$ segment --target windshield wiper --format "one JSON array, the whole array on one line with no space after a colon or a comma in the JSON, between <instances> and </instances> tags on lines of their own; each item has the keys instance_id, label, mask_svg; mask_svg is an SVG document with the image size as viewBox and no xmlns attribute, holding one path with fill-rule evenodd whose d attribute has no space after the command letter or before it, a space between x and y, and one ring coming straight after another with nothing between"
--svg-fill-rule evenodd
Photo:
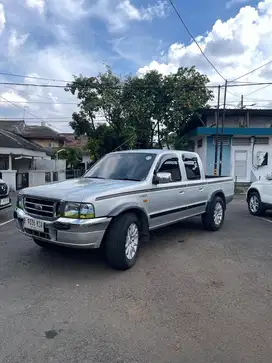
<instances>
[{"instance_id":1,"label":"windshield wiper","mask_svg":"<svg viewBox=\"0 0 272 363\"><path fill-rule=\"evenodd\" d=\"M114 180L119 180L134 181L141 181L139 179L131 178L111 178Z\"/></svg>"}]
</instances>

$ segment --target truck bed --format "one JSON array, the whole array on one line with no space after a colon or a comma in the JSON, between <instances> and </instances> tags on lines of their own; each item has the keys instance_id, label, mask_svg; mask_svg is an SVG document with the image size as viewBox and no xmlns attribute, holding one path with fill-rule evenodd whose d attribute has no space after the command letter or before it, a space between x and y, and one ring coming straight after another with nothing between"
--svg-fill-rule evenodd
<instances>
[{"instance_id":1,"label":"truck bed","mask_svg":"<svg viewBox=\"0 0 272 363\"><path fill-rule=\"evenodd\" d=\"M209 175L205 175L205 179L210 179L221 178L225 178L228 176L219 176Z\"/></svg>"}]
</instances>

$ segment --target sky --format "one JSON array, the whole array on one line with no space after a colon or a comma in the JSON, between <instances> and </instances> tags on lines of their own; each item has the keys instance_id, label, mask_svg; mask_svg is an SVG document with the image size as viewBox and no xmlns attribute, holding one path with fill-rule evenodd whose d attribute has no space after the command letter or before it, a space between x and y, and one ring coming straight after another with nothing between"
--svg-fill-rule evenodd
<instances>
[{"instance_id":1,"label":"sky","mask_svg":"<svg viewBox=\"0 0 272 363\"><path fill-rule=\"evenodd\" d=\"M4 0L0 0L0 73L17 74L25 77L18 77L0 74L0 83L62 84L73 79L73 75L95 76L105 70L105 65L110 65L115 73L120 75L135 74L141 75L151 69L155 69L164 74L175 72L179 66L196 66L199 71L206 74L214 86L224 82L205 59L182 25L168 0ZM209 59L226 79L232 80L265 63L272 60L272 0L193 0L187 1L173 0L184 21ZM27 123L39 123L43 121L62 131L69 131L68 124L76 107L77 99L60 88L49 88L7 85L0 85L0 118L24 118ZM243 93L245 105L249 107L267 107L272 101L272 87L250 86L229 89L227 96L228 107L237 106ZM272 82L272 63L241 79L244 82ZM59 81L38 80L26 77L41 77Z\"/></svg>"}]
</instances>

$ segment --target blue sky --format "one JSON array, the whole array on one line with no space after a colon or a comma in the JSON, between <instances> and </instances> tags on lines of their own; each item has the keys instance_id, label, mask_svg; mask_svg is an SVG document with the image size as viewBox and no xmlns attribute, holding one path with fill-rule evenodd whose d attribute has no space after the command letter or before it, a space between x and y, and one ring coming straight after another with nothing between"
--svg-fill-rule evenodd
<instances>
[{"instance_id":1,"label":"blue sky","mask_svg":"<svg viewBox=\"0 0 272 363\"><path fill-rule=\"evenodd\" d=\"M212 82L218 83L222 81L210 67L194 45L167 0L30 0L0 0L0 72L22 74L70 81L72 74L96 75L108 63L117 74L142 73L150 69L156 69L163 73L173 72L180 66L196 65L200 71L207 74ZM257 1L253 0L193 0L187 1L173 0L184 20L208 56L223 74L234 77L267 61L272 54L270 49L272 28L272 0ZM51 118L63 128L60 117L69 117L76 106L63 103L77 101L62 90L19 87L8 88L0 86L0 96L20 107L27 106L25 114L32 123L30 112L41 118ZM21 117L24 112L8 103L1 98L0 103L1 116L11 117ZM19 82L35 82L28 79L14 77L0 76L0 81ZM271 69L266 69L266 79L272 75ZM260 72L255 76L259 79L265 76Z\"/></svg>"}]
</instances>

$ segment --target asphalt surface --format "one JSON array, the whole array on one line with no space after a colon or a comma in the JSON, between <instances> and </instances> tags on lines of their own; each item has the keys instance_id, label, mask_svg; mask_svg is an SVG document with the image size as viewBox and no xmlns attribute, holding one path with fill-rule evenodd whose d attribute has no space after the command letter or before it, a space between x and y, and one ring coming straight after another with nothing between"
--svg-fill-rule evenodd
<instances>
[{"instance_id":1,"label":"asphalt surface","mask_svg":"<svg viewBox=\"0 0 272 363\"><path fill-rule=\"evenodd\" d=\"M16 232L13 221L0 227L0 362L9 363L37 362L124 363L146 362L150 363L209 363L252 362L271 363L272 349L272 255L271 235L272 231L272 218L268 216L266 220L250 216L244 200L235 200L228 209L224 227L217 233L204 231L198 218L153 233L151 241L142 248L138 262L131 270L124 272L110 270L96 251L91 253L72 251L43 251L30 240Z\"/></svg>"}]
</instances>

